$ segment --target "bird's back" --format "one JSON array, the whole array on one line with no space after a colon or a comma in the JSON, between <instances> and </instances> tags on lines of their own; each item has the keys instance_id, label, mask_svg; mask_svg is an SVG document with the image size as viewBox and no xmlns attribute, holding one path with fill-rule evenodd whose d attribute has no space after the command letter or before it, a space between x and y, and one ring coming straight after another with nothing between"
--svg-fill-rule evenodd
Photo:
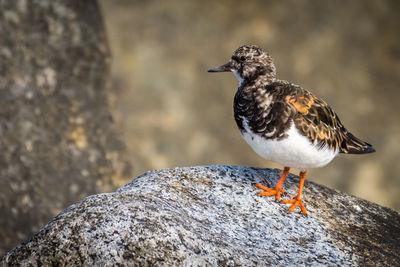
<instances>
[{"instance_id":1,"label":"bird's back","mask_svg":"<svg viewBox=\"0 0 400 267\"><path fill-rule=\"evenodd\" d=\"M247 120L248 125L252 131L270 139L281 139L285 138L285 132L290 126L292 120L300 133L306 137L314 144L321 148L328 147L341 153L356 154L370 153L375 151L370 144L357 138L344 127L337 115L327 103L310 92L296 85L283 81L277 80L277 81L267 84L263 88L259 88L250 84L244 84L238 91L235 97L235 118L240 130L243 128L243 117Z\"/></svg>"}]
</instances>

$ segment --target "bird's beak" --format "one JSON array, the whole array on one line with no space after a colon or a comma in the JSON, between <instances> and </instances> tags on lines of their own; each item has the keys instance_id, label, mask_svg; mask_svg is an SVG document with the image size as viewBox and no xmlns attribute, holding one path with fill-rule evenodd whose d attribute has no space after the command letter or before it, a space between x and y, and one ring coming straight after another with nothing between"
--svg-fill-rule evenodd
<instances>
[{"instance_id":1,"label":"bird's beak","mask_svg":"<svg viewBox=\"0 0 400 267\"><path fill-rule=\"evenodd\" d=\"M228 72L232 70L233 68L231 61L229 61L229 62L225 64L218 67L213 68L207 71L210 72Z\"/></svg>"}]
</instances>

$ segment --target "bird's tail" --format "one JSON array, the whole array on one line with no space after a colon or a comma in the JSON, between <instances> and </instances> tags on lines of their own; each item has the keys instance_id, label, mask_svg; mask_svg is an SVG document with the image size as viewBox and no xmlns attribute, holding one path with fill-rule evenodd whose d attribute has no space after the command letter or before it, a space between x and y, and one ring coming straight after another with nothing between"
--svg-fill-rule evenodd
<instances>
[{"instance_id":1,"label":"bird's tail","mask_svg":"<svg viewBox=\"0 0 400 267\"><path fill-rule=\"evenodd\" d=\"M340 148L340 153L353 154L362 154L371 153L375 152L375 150L372 146L372 145L359 139L353 135L353 134L348 131L344 129L344 133L345 132L342 144Z\"/></svg>"}]
</instances>

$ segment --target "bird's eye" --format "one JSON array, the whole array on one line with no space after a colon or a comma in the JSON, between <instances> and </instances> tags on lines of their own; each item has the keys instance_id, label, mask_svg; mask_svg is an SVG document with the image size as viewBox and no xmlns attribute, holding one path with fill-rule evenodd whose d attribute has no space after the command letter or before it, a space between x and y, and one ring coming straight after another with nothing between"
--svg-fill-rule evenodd
<instances>
[{"instance_id":1,"label":"bird's eye","mask_svg":"<svg viewBox=\"0 0 400 267\"><path fill-rule=\"evenodd\" d=\"M247 58L245 56L241 56L240 59L242 61L243 61Z\"/></svg>"}]
</instances>

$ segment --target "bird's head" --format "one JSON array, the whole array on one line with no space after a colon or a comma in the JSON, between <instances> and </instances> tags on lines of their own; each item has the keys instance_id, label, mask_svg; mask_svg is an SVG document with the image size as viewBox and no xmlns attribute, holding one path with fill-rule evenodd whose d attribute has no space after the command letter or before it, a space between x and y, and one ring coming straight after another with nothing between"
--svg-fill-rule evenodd
<instances>
[{"instance_id":1,"label":"bird's head","mask_svg":"<svg viewBox=\"0 0 400 267\"><path fill-rule=\"evenodd\" d=\"M208 72L225 72L232 71L239 81L240 85L244 81L251 81L261 79L267 81L273 81L276 75L276 71L274 63L272 58L266 51L259 47L254 45L244 45L235 50L230 60L225 64L215 68L208 70Z\"/></svg>"}]
</instances>

